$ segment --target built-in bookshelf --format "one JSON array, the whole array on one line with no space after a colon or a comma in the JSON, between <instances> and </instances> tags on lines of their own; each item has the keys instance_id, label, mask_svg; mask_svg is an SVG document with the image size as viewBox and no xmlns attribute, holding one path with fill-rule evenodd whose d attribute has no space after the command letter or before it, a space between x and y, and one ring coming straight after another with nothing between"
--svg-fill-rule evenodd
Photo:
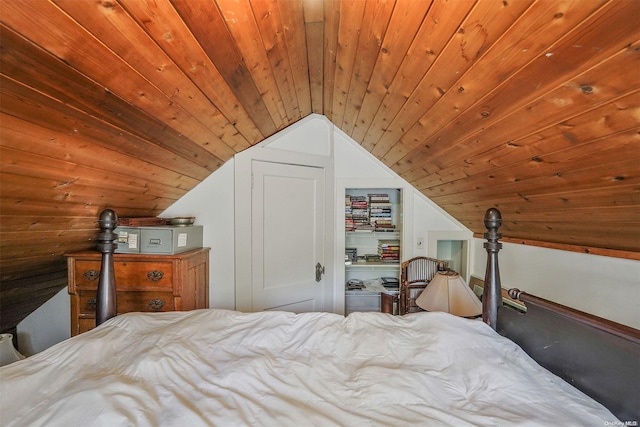
<instances>
[{"instance_id":1,"label":"built-in bookshelf","mask_svg":"<svg viewBox=\"0 0 640 427\"><path fill-rule=\"evenodd\" d=\"M362 287L364 282L383 278L390 287L394 279L399 280L402 242L402 189L388 188L363 189L347 188L345 193L345 289L347 290L345 312L360 311L380 311L379 294L376 303L372 303L372 294ZM365 304L361 299L367 299Z\"/></svg>"}]
</instances>

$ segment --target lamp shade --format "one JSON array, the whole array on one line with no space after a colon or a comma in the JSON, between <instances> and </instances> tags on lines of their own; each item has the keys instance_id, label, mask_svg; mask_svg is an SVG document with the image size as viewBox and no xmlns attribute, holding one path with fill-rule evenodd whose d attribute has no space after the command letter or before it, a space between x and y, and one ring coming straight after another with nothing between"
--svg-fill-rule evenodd
<instances>
[{"instance_id":1,"label":"lamp shade","mask_svg":"<svg viewBox=\"0 0 640 427\"><path fill-rule=\"evenodd\" d=\"M438 272L419 296L416 300L416 304L423 309L429 311L441 311L464 317L474 317L482 314L482 303L470 288L466 284L459 274L454 272Z\"/></svg>"},{"instance_id":2,"label":"lamp shade","mask_svg":"<svg viewBox=\"0 0 640 427\"><path fill-rule=\"evenodd\" d=\"M26 358L17 351L13 345L13 335L6 333L4 334L0 334L0 366L4 366L19 360Z\"/></svg>"}]
</instances>

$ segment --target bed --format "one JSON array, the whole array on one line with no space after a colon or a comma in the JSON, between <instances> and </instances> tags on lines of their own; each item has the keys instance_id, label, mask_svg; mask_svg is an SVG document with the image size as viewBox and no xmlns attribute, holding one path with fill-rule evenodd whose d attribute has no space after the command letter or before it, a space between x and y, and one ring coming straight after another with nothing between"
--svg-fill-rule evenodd
<instances>
[{"instance_id":1,"label":"bed","mask_svg":"<svg viewBox=\"0 0 640 427\"><path fill-rule=\"evenodd\" d=\"M466 319L439 312L412 313L401 317L382 313L353 313L346 317L332 313L242 312L214 309L164 313L130 313L114 317L104 302L98 314L100 326L20 362L0 368L0 424L4 426L198 426L202 425L323 426L332 425L363 426L434 425L478 426L545 425L555 424L571 426L636 425L638 394L626 400L614 395L605 406L563 379L563 373L551 373L525 352L527 331L519 344L504 336L514 320L502 321L501 294L486 287L500 285L497 264L499 213L491 211L484 220L488 227L487 240L488 266L483 304L488 304L481 319ZM103 279L100 285L108 291L98 297L110 301L109 285L110 221L102 221ZM634 329L613 336L632 344L623 351L637 367L638 343L633 340ZM632 366L630 378L615 378L621 388L634 381ZM592 377L583 371L576 377ZM524 324L517 313L515 323Z\"/></svg>"}]
</instances>

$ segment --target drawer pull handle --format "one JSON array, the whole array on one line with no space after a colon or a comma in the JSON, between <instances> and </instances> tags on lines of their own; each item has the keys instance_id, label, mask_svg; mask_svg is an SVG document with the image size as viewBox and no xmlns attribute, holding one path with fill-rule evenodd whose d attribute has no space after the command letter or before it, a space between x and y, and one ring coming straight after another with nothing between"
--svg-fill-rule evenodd
<instances>
[{"instance_id":1,"label":"drawer pull handle","mask_svg":"<svg viewBox=\"0 0 640 427\"><path fill-rule=\"evenodd\" d=\"M90 311L96 311L97 304L97 300L96 298L92 298L87 301L87 310Z\"/></svg>"},{"instance_id":2,"label":"drawer pull handle","mask_svg":"<svg viewBox=\"0 0 640 427\"><path fill-rule=\"evenodd\" d=\"M83 274L83 276L86 280L91 281L97 280L99 278L100 272L92 269L92 270L85 271Z\"/></svg>"},{"instance_id":3,"label":"drawer pull handle","mask_svg":"<svg viewBox=\"0 0 640 427\"><path fill-rule=\"evenodd\" d=\"M147 273L147 275L148 279L154 282L158 282L159 281L164 277L164 273L162 271L154 270Z\"/></svg>"},{"instance_id":4,"label":"drawer pull handle","mask_svg":"<svg viewBox=\"0 0 640 427\"><path fill-rule=\"evenodd\" d=\"M148 305L151 310L156 311L160 311L166 303L164 300L160 299L153 299L148 302Z\"/></svg>"}]
</instances>

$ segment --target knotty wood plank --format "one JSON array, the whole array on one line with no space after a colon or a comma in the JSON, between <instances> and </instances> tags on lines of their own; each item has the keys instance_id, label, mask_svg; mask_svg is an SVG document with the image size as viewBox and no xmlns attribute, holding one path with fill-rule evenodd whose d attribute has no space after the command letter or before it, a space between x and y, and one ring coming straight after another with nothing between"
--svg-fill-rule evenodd
<instances>
[{"instance_id":1,"label":"knotty wood plank","mask_svg":"<svg viewBox=\"0 0 640 427\"><path fill-rule=\"evenodd\" d=\"M22 249L24 255L34 254L34 248L40 246L49 251L56 249L60 252L60 248L63 248L69 244L78 244L82 243L82 247L88 244L93 244L97 238L97 234L96 230L59 230L55 231L32 231L27 233L23 232L6 232L0 233L0 245L8 251L13 256L18 255Z\"/></svg>"},{"instance_id":2,"label":"knotty wood plank","mask_svg":"<svg viewBox=\"0 0 640 427\"><path fill-rule=\"evenodd\" d=\"M11 260L0 260L0 290L6 290L22 286L21 279L26 279L28 283L34 282L34 276L41 275L45 278L53 276L60 272L66 272L66 261L62 255L53 255L49 254L43 256L23 258Z\"/></svg>"},{"instance_id":3,"label":"knotty wood plank","mask_svg":"<svg viewBox=\"0 0 640 427\"><path fill-rule=\"evenodd\" d=\"M332 114L331 122L339 124L343 122L344 114L347 102L347 98L353 74L353 69L356 58L359 38L366 2L355 0L345 0L340 3L340 24L338 30L335 75L333 95Z\"/></svg>"},{"instance_id":4,"label":"knotty wood plank","mask_svg":"<svg viewBox=\"0 0 640 427\"><path fill-rule=\"evenodd\" d=\"M72 163L67 161L58 160L32 153L18 150L0 145L0 167L2 171L18 175L31 176L63 182L78 182L104 189L106 195L111 191L130 191L136 188L141 194L163 196L161 197L177 200L187 192L183 189L179 189L169 185L161 185L147 179L138 178L111 171L106 171Z\"/></svg>"},{"instance_id":5,"label":"knotty wood plank","mask_svg":"<svg viewBox=\"0 0 640 427\"><path fill-rule=\"evenodd\" d=\"M316 0L302 0L303 11L304 15L304 32L305 36L308 68L308 74L311 103L311 112L318 114L323 114L323 83L324 43L324 2Z\"/></svg>"},{"instance_id":6,"label":"knotty wood plank","mask_svg":"<svg viewBox=\"0 0 640 427\"><path fill-rule=\"evenodd\" d=\"M5 114L0 114L0 122L2 122L2 137L0 143L3 147L46 158L45 163L67 162L76 165L92 165L98 170L108 173L125 173L133 180L145 180L145 187L163 186L163 188L172 187L177 190L167 190L168 194L184 192L196 186L199 181L181 174L156 166L145 161L98 146L78 135L73 133L55 132L37 126ZM12 161L12 157L8 157L7 162ZM95 161L100 158L100 162Z\"/></svg>"},{"instance_id":7,"label":"knotty wood plank","mask_svg":"<svg viewBox=\"0 0 640 427\"><path fill-rule=\"evenodd\" d=\"M65 135L65 139L81 138L91 145L101 147L124 154L134 159L143 158L146 162L201 180L222 165L223 161L207 152L205 156L200 156L201 151L195 147L184 147L177 153L151 143L96 119L31 89L20 85L13 81L3 78L0 82L1 109L22 120L33 124L37 128L45 128L57 133ZM188 159L179 154L190 155ZM21 131L17 126L15 131Z\"/></svg>"},{"instance_id":8,"label":"knotty wood plank","mask_svg":"<svg viewBox=\"0 0 640 427\"><path fill-rule=\"evenodd\" d=\"M154 206L149 205L141 206L114 206L105 202L93 204L80 201L75 202L69 200L57 201L32 200L19 197L15 197L3 196L0 200L0 211L4 217L8 212L12 215L64 216L81 216L83 215L97 218L102 211L107 208L115 208L118 215L122 217L137 217L156 216L163 212L166 207Z\"/></svg>"},{"instance_id":9,"label":"knotty wood plank","mask_svg":"<svg viewBox=\"0 0 640 427\"><path fill-rule=\"evenodd\" d=\"M107 203L115 208L122 206L148 207L152 209L160 209L169 207L176 200L160 196L142 194L134 188L129 191L109 191L108 188L85 185L79 182L68 182L37 178L32 176L16 175L1 171L0 176L0 183L2 187L2 197L19 199L61 203L68 201L78 203L103 204Z\"/></svg>"},{"instance_id":10,"label":"knotty wood plank","mask_svg":"<svg viewBox=\"0 0 640 427\"><path fill-rule=\"evenodd\" d=\"M247 109L256 111L250 115L255 120L262 120L257 126L261 129L279 129L261 96L261 92L256 85L226 25L224 18L215 4L211 0L192 2L194 1L170 0L173 6L182 18L207 55L216 67L236 96ZM269 125L269 121L275 122L273 126ZM270 132L266 130L262 133L268 134Z\"/></svg>"},{"instance_id":11,"label":"knotty wood plank","mask_svg":"<svg viewBox=\"0 0 640 427\"><path fill-rule=\"evenodd\" d=\"M497 145L477 155L473 155L465 159L463 167L457 164L451 166L443 167L435 173L414 181L420 188L428 187L452 181L454 176L469 177L488 172L493 176L495 171L504 168L520 168L522 162L530 159L561 150L572 150L574 146L619 133L633 128L637 125L640 114L640 92L636 91L622 97L544 129L538 130L533 134L523 138ZM434 159L434 163L440 163Z\"/></svg>"},{"instance_id":12,"label":"knotty wood plank","mask_svg":"<svg viewBox=\"0 0 640 427\"><path fill-rule=\"evenodd\" d=\"M383 0L379 1L370 1L366 3L358 40L357 53L354 63L353 71L345 108L343 120L340 129L347 134L351 134L359 114L363 99L370 82L374 67L381 52L381 48L395 4L395 0Z\"/></svg>"},{"instance_id":13,"label":"knotty wood plank","mask_svg":"<svg viewBox=\"0 0 640 427\"><path fill-rule=\"evenodd\" d=\"M242 84L242 73L248 72L276 128L280 130L288 125L287 115L281 98L280 98L271 68L267 65L269 62L261 40L261 36L248 0L216 0L220 13L225 21L229 34L224 36L225 43L231 43L235 44L236 53L232 51L227 53L230 58L243 61L244 68L236 72L229 68L230 78L237 79ZM220 61L226 61L221 54ZM233 49L230 45L223 49ZM247 87L246 92L254 90ZM211 49L217 49L213 45Z\"/></svg>"},{"instance_id":14,"label":"knotty wood plank","mask_svg":"<svg viewBox=\"0 0 640 427\"><path fill-rule=\"evenodd\" d=\"M579 75L532 103L515 112L509 117L497 123L484 132L481 139L474 137L459 141L462 146L474 147L465 152L465 156L474 156L489 149L497 141L510 141L517 146L521 144L521 139L530 137L539 138L539 134L549 127L555 126L587 111L611 103L618 105L618 99L633 97L638 100L637 92L640 87L640 75L633 66L633 57L640 58L635 49L640 48L640 43L626 47L617 54L593 68ZM440 150L429 144L433 164L445 167L451 165L451 147ZM618 114L628 116L627 121L637 121L633 108L626 108ZM588 91L580 82L590 82ZM597 121L608 120L608 118L600 117ZM524 123L518 127L516 123ZM571 142L575 144L575 138Z\"/></svg>"},{"instance_id":15,"label":"knotty wood plank","mask_svg":"<svg viewBox=\"0 0 640 427\"><path fill-rule=\"evenodd\" d=\"M338 36L340 24L340 12L339 3L333 0L323 0L325 15L324 40L325 49L323 73L323 79L324 83L323 92L323 112L326 117L333 122L333 97L335 86L336 69L337 65L336 59L338 48Z\"/></svg>"},{"instance_id":16,"label":"knotty wood plank","mask_svg":"<svg viewBox=\"0 0 640 427\"><path fill-rule=\"evenodd\" d=\"M543 194L512 194L497 195L489 202L494 206L506 212L536 210L561 211L565 209L624 206L640 206L640 188L635 184L627 184L623 181L612 186L574 191L559 189L555 192L547 192ZM482 200L480 204L476 202L465 202L459 203L449 202L446 196L438 196L432 200L454 215L462 209L477 210L482 213L487 207L482 205L486 200Z\"/></svg>"},{"instance_id":17,"label":"knotty wood plank","mask_svg":"<svg viewBox=\"0 0 640 427\"><path fill-rule=\"evenodd\" d=\"M558 243L544 242L532 239L522 239L503 237L500 241L516 244L541 247L560 250L603 256L614 257L623 259L640 260L640 252L625 251L614 249L608 249L589 246L572 245L563 243ZM474 237L479 238L484 237L479 233L474 233Z\"/></svg>"},{"instance_id":18,"label":"knotty wood plank","mask_svg":"<svg viewBox=\"0 0 640 427\"><path fill-rule=\"evenodd\" d=\"M360 110L351 130L348 134L356 141L364 141L363 146L370 150L374 145L366 143L370 140L364 138L367 131L371 125L384 97L397 74L402 61L406 58L407 52L422 25L426 26L423 21L427 12L431 7L432 1L397 1L395 5L374 67L373 72L365 93L362 98ZM440 5L446 2L439 2Z\"/></svg>"},{"instance_id":19,"label":"knotty wood plank","mask_svg":"<svg viewBox=\"0 0 640 427\"><path fill-rule=\"evenodd\" d=\"M196 144L144 112L128 103L104 87L91 80L56 57L32 44L4 25L0 25L0 37L3 47L0 53L2 64L2 74L13 80L85 112L120 129L125 129L135 135L187 157L191 157L188 147ZM213 157L208 151L199 148L193 148L204 164Z\"/></svg>"},{"instance_id":20,"label":"knotty wood plank","mask_svg":"<svg viewBox=\"0 0 640 427\"><path fill-rule=\"evenodd\" d=\"M36 245L33 240L25 243L20 243L20 238L13 239L9 239L4 235L0 236L0 242L2 245L2 262L12 266L18 260L24 259L26 265L31 264L37 264L40 258L55 255L61 258L67 251L77 251L95 248L97 233L84 232L86 233L74 232L67 238L51 236L41 239L38 243L37 238L41 233L35 233ZM21 237L27 238L28 235L24 234ZM0 263L1 268L3 263Z\"/></svg>"},{"instance_id":21,"label":"knotty wood plank","mask_svg":"<svg viewBox=\"0 0 640 427\"><path fill-rule=\"evenodd\" d=\"M385 92L383 99L378 103L376 99L369 101L374 105L367 105L366 110L373 112L376 108L375 116L363 128L367 127L362 145L371 152L384 133L388 131L391 123L417 86L425 76L455 33L465 18L475 5L476 0L457 0L453 2L438 1L433 3L424 19L401 64L391 81L385 81ZM360 136L361 132L353 136ZM403 26L403 22L397 25Z\"/></svg>"},{"instance_id":22,"label":"knotty wood plank","mask_svg":"<svg viewBox=\"0 0 640 427\"><path fill-rule=\"evenodd\" d=\"M98 230L97 223L98 218L79 216L49 216L27 215L0 215L0 232L20 232L43 231L83 230Z\"/></svg>"},{"instance_id":23,"label":"knotty wood plank","mask_svg":"<svg viewBox=\"0 0 640 427\"><path fill-rule=\"evenodd\" d=\"M565 123L544 133L539 133L525 140L510 141L493 149L465 159L462 166L457 164L443 168L435 173L412 181L417 188L428 188L462 179L466 181L473 180L481 181L488 177L493 180L494 184L511 180L532 162L551 164L557 163L559 158L565 159L569 156L581 159L587 165L601 153L611 150L614 145L609 144L609 139L619 140L619 135L627 136L628 141L637 140L638 122L636 118L640 111L638 93L636 96L620 99L627 102L627 107L620 108L622 104L608 104L604 107L594 110L594 114L586 114L578 120L583 123L578 128L577 135L570 133L574 129ZM562 168L573 167L580 169L583 165L579 163L574 165L560 164ZM638 148L631 147L627 150L631 156ZM595 157L589 158L585 153L589 153ZM603 116L603 112L611 113ZM421 172L428 172L424 168Z\"/></svg>"},{"instance_id":24,"label":"knotty wood plank","mask_svg":"<svg viewBox=\"0 0 640 427\"><path fill-rule=\"evenodd\" d=\"M549 46L602 5L603 1L593 1L586 3L580 0L535 2L489 49L481 59L477 61L452 85L454 89L446 91L431 108L425 111L418 125L414 126L416 134L415 139L417 145L428 136L449 123L459 114L484 97L489 89L497 87L538 57L545 54ZM413 149L409 131L403 138L404 144ZM500 72L495 72L498 65Z\"/></svg>"},{"instance_id":25,"label":"knotty wood plank","mask_svg":"<svg viewBox=\"0 0 640 427\"><path fill-rule=\"evenodd\" d=\"M66 286L66 271L64 259L60 259L55 263L59 270L40 275L33 275L27 279L21 278L21 280L7 281L3 278L0 282L0 311L3 315L0 319L0 330L4 331L16 327L19 322ZM10 285L9 291L4 290ZM15 291L21 292L16 296Z\"/></svg>"},{"instance_id":26,"label":"knotty wood plank","mask_svg":"<svg viewBox=\"0 0 640 427\"><path fill-rule=\"evenodd\" d=\"M485 151L495 145L495 141L515 141L516 146L519 138L528 137L577 115L635 93L640 86L640 76L632 64L639 56L640 41L626 46L622 49L593 67L572 77L554 90L543 94L536 100L498 120L485 131L480 138L476 135L458 141L459 146L466 147L465 156L469 157ZM413 159L418 152L428 156L438 166L424 169L430 171L449 166L452 159L444 160L456 148L452 145L447 146L437 142L409 152ZM398 171L404 169L400 162L394 166ZM623 112L633 116L633 109ZM590 82L586 87L584 81ZM413 179L419 178L414 175Z\"/></svg>"},{"instance_id":27,"label":"knotty wood plank","mask_svg":"<svg viewBox=\"0 0 640 427\"><path fill-rule=\"evenodd\" d=\"M272 72L287 115L287 122L292 123L302 118L302 110L296 93L295 80L291 62L288 53L288 48L285 37L282 19L278 6L275 0L264 1L251 3L251 8L256 21ZM310 96L307 101L310 106Z\"/></svg>"},{"instance_id":28,"label":"knotty wood plank","mask_svg":"<svg viewBox=\"0 0 640 427\"><path fill-rule=\"evenodd\" d=\"M640 30L632 16L640 13L640 2L622 2L608 3L560 40L549 54L542 55L498 88L491 92L490 99L483 99L457 117L455 121L423 141L420 146L430 146L433 153L448 147L439 137L446 133L448 141L458 141L471 138L478 132L506 119L514 120L514 112L528 109L530 103L578 76L584 74L583 70L590 70L601 62L627 49L640 38ZM397 172L406 170L412 166L399 162L393 167ZM610 26L611 30L603 33L597 29ZM519 120L518 127L531 122ZM409 144L406 140L410 138L409 133L403 140L403 144ZM579 89L585 82L576 82ZM413 159L415 153L407 154ZM590 93L597 96L597 91Z\"/></svg>"},{"instance_id":29,"label":"knotty wood plank","mask_svg":"<svg viewBox=\"0 0 640 427\"><path fill-rule=\"evenodd\" d=\"M249 143L247 144L240 138L234 138L226 141L234 150L239 151L262 140L266 136L275 132L276 128L269 116L264 118L257 116L264 111L254 110L246 111L243 106L225 82L223 77L201 48L198 42L186 26L168 0L153 2L143 2L136 0L121 0L120 2L127 11L182 71L187 76L191 79L216 108L223 114L225 119L237 129ZM249 113L257 117L253 118Z\"/></svg>"},{"instance_id":30,"label":"knotty wood plank","mask_svg":"<svg viewBox=\"0 0 640 427\"><path fill-rule=\"evenodd\" d=\"M420 190L433 200L446 193L448 203L465 202L477 202L481 200L489 200L497 195L506 194L524 194L528 197L533 194L557 193L559 189L574 191L580 189L591 189L611 186L618 182L640 184L640 179L637 175L638 169L637 155L640 138L632 138L624 134L607 141L607 151L615 166L592 161L595 152L596 157L604 152L602 145L593 145L584 149L584 155L577 158L556 160L551 157L533 161L532 164L522 168L492 175L483 180L478 178L471 180L462 179L455 182ZM575 155L577 150L573 150L570 154ZM595 148L590 152L588 148Z\"/></svg>"},{"instance_id":31,"label":"knotty wood plank","mask_svg":"<svg viewBox=\"0 0 640 427\"><path fill-rule=\"evenodd\" d=\"M452 89L459 76L463 74L477 61L484 57L487 51L501 36L503 32L513 25L530 6L533 1L505 2L490 2L478 2L437 58L417 87L412 92L407 101L390 124L388 131L384 133L376 144L372 153L377 156L383 156L404 133L409 129L423 116L423 112L428 110L441 99L446 92Z\"/></svg>"},{"instance_id":32,"label":"knotty wood plank","mask_svg":"<svg viewBox=\"0 0 640 427\"><path fill-rule=\"evenodd\" d=\"M234 153L250 146L250 144L207 98L202 92L182 71L119 4L114 2L85 3L74 0L52 0L56 5L81 25L95 37L107 46L117 55L167 96L172 102L180 106L189 115L219 138L220 143L232 148Z\"/></svg>"},{"instance_id":33,"label":"knotty wood plank","mask_svg":"<svg viewBox=\"0 0 640 427\"><path fill-rule=\"evenodd\" d=\"M139 74L132 71L130 66L103 44L93 37L52 3L44 2L4 2L2 20L7 26L20 29L21 34L81 72L91 76L96 81L132 104L148 113L189 138L223 160L229 159L236 152L194 117ZM122 79L123 74L128 78Z\"/></svg>"},{"instance_id":34,"label":"knotty wood plank","mask_svg":"<svg viewBox=\"0 0 640 427\"><path fill-rule=\"evenodd\" d=\"M65 282L66 277L66 268L58 269L58 270L46 276L42 275L38 275L38 281L25 279L17 280L11 282L11 288L2 287L2 307L9 309L11 306L33 300L34 296L32 295L35 290L42 292L46 292L52 289L61 289L60 284Z\"/></svg>"},{"instance_id":35,"label":"knotty wood plank","mask_svg":"<svg viewBox=\"0 0 640 427\"><path fill-rule=\"evenodd\" d=\"M301 118L308 116L312 112L311 101L310 76L308 59L306 29L304 22L304 15L303 0L288 0L275 2L280 15L282 28L277 30L282 32L283 42L281 44L285 46L288 59L290 66L299 112Z\"/></svg>"},{"instance_id":36,"label":"knotty wood plank","mask_svg":"<svg viewBox=\"0 0 640 427\"><path fill-rule=\"evenodd\" d=\"M597 247L607 249L615 249L637 253L640 252L640 222L632 223L606 223L599 227L600 220L592 224L572 222L550 222L546 224L532 223L522 227L514 228L505 225L503 232L509 234L509 240L540 240L552 243L565 244L572 242L574 246ZM624 258L637 259L638 255L634 257L630 254Z\"/></svg>"},{"instance_id":37,"label":"knotty wood plank","mask_svg":"<svg viewBox=\"0 0 640 427\"><path fill-rule=\"evenodd\" d=\"M324 23L320 22L311 22L305 24L305 30L307 49L309 73L311 104L311 111L316 114L323 114L324 110L323 72L324 54L324 48L323 44L324 36Z\"/></svg>"},{"instance_id":38,"label":"knotty wood plank","mask_svg":"<svg viewBox=\"0 0 640 427\"><path fill-rule=\"evenodd\" d=\"M609 206L605 207L592 207L573 209L563 209L564 216L574 221L584 223L596 223L604 218L616 223L635 223L640 222L640 210L635 206ZM531 222L547 223L560 220L557 211L526 209L522 211L516 211L510 212L508 219L503 218L503 222L507 222L515 224L527 224ZM465 223L473 223L482 224L482 219L478 220L476 212L468 212L458 211L456 215L456 219Z\"/></svg>"}]
</instances>

